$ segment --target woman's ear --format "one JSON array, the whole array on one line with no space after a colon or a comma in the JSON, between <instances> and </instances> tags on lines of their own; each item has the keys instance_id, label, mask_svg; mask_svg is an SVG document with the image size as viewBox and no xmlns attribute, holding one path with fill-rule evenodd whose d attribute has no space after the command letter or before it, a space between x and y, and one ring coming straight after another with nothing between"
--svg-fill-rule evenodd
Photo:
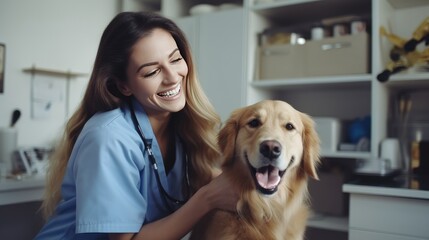
<instances>
[{"instance_id":1,"label":"woman's ear","mask_svg":"<svg viewBox=\"0 0 429 240\"><path fill-rule=\"evenodd\" d=\"M116 87L121 94L125 96L127 96L127 97L132 95L132 91L131 90L125 82L120 81L116 81Z\"/></svg>"},{"instance_id":2,"label":"woman's ear","mask_svg":"<svg viewBox=\"0 0 429 240\"><path fill-rule=\"evenodd\" d=\"M114 96L118 98L123 98L129 96L133 95L132 94L130 90L126 84L111 78L107 80L106 86L108 91Z\"/></svg>"}]
</instances>

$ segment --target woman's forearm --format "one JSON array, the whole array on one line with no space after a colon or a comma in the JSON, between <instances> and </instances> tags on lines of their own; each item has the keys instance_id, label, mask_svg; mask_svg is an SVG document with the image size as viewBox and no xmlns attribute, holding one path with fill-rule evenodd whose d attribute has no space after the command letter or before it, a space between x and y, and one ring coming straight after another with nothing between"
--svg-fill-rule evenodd
<instances>
[{"instance_id":1,"label":"woman's forearm","mask_svg":"<svg viewBox=\"0 0 429 240\"><path fill-rule=\"evenodd\" d=\"M142 226L140 232L135 235L132 239L137 240L152 239L150 240L161 239L180 239L192 230L193 226L206 214L213 208L209 202L206 198L206 188L204 187L188 200L188 202L172 214L164 218L146 225Z\"/></svg>"},{"instance_id":2,"label":"woman's forearm","mask_svg":"<svg viewBox=\"0 0 429 240\"><path fill-rule=\"evenodd\" d=\"M143 240L148 239L152 240L157 239L180 239L193 229L196 223L203 218L206 214L212 210L217 209L235 212L238 199L238 194L225 176L222 174L215 178L208 184L204 186L200 189L190 198L186 204L170 215L164 218L148 224L143 225L138 234L112 234L109 236L111 240L127 240L131 239L136 240Z\"/></svg>"}]
</instances>

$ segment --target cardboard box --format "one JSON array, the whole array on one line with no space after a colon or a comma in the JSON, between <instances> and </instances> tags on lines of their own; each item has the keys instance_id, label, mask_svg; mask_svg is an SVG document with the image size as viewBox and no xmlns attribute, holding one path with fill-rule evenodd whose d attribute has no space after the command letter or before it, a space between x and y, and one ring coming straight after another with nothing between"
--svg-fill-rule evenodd
<instances>
[{"instance_id":1,"label":"cardboard box","mask_svg":"<svg viewBox=\"0 0 429 240\"><path fill-rule=\"evenodd\" d=\"M306 76L322 76L339 75L364 74L369 72L369 64L368 35L364 33L353 35L346 35L314 41L310 41L306 43Z\"/></svg>"},{"instance_id":2,"label":"cardboard box","mask_svg":"<svg viewBox=\"0 0 429 240\"><path fill-rule=\"evenodd\" d=\"M304 69L305 65L304 61L305 51L305 45L299 45L283 44L281 45L274 45L270 46L260 47L259 52L259 59L260 63L259 68L259 79L274 79L295 78L304 77Z\"/></svg>"},{"instance_id":3,"label":"cardboard box","mask_svg":"<svg viewBox=\"0 0 429 240\"><path fill-rule=\"evenodd\" d=\"M307 77L340 75L361 74L368 73L370 64L369 55L369 41L367 32L354 35L346 35L307 42L303 45L284 44L280 45L263 46L259 48L259 65L257 62L257 76L261 79L278 79Z\"/></svg>"}]
</instances>

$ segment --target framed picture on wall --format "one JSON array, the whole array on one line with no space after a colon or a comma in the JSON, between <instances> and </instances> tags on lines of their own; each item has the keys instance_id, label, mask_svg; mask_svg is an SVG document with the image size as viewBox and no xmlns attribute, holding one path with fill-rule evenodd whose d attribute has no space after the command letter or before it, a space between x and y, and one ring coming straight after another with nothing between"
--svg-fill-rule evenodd
<instances>
[{"instance_id":1,"label":"framed picture on wall","mask_svg":"<svg viewBox=\"0 0 429 240\"><path fill-rule=\"evenodd\" d=\"M4 91L4 84L5 66L5 53L6 49L5 44L1 43L0 44L0 93L3 93Z\"/></svg>"}]
</instances>

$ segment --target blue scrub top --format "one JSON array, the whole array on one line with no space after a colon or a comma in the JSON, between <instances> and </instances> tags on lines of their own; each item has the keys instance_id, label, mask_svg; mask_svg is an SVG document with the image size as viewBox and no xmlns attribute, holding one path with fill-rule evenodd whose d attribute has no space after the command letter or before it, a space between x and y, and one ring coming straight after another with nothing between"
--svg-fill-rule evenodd
<instances>
[{"instance_id":1,"label":"blue scrub top","mask_svg":"<svg viewBox=\"0 0 429 240\"><path fill-rule=\"evenodd\" d=\"M50 239L107 239L107 233L122 232L134 233L139 231L143 224L149 223L164 217L171 213L165 202L158 186L154 170L150 163L142 141L133 124L129 107L125 106L111 111L96 114L86 123L75 144L69 160L65 176L62 185L62 199L57 208L55 214L42 229L35 239L45 240ZM185 177L185 159L182 144L176 136L176 160L172 170L166 175L161 153L148 118L141 105L135 99L133 103L138 121L146 138L152 139L152 149L156 160L161 181L168 194L178 199L184 199L182 188ZM178 208L173 203L169 203L174 209Z\"/></svg>"}]
</instances>

